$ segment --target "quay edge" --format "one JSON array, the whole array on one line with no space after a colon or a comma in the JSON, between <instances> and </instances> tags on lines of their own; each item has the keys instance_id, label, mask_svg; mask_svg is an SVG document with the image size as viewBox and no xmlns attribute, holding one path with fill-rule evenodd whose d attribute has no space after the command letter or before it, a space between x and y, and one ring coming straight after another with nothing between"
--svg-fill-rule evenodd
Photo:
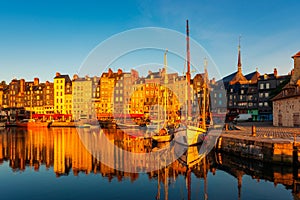
<instances>
[{"instance_id":1,"label":"quay edge","mask_svg":"<svg viewBox=\"0 0 300 200\"><path fill-rule=\"evenodd\" d=\"M221 134L217 141L215 146L217 151L223 151L237 156L259 160L265 162L288 165L298 165L300 162L300 143L293 140L293 138L266 138L249 136L245 135L240 135L226 132Z\"/></svg>"}]
</instances>

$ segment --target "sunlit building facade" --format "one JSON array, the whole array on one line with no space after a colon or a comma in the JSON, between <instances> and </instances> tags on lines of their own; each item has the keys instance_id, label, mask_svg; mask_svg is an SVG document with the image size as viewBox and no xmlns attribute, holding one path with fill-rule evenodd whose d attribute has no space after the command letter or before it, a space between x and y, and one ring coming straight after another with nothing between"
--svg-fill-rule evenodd
<instances>
[{"instance_id":1,"label":"sunlit building facade","mask_svg":"<svg viewBox=\"0 0 300 200\"><path fill-rule=\"evenodd\" d=\"M61 75L60 73L56 73L56 75L54 78L54 113L57 114L72 114L72 83L70 78L69 75Z\"/></svg>"},{"instance_id":2,"label":"sunlit building facade","mask_svg":"<svg viewBox=\"0 0 300 200\"><path fill-rule=\"evenodd\" d=\"M99 98L99 93L100 93L98 85L99 80L97 77L91 78L87 76L83 78L81 78L76 75L74 75L72 83L73 107L73 118L74 120L85 119L94 119L96 116L95 103L95 99Z\"/></svg>"}]
</instances>

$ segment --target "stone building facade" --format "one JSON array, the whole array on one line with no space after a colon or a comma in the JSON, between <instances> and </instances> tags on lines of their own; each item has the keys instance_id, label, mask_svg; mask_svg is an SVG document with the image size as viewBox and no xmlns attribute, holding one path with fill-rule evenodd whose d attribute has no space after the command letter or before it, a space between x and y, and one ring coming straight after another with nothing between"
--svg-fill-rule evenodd
<instances>
[{"instance_id":1,"label":"stone building facade","mask_svg":"<svg viewBox=\"0 0 300 200\"><path fill-rule=\"evenodd\" d=\"M272 99L273 103L273 125L276 126L282 126L299 127L300 125L300 50L298 53L291 57L294 59L294 68L292 72L291 78L289 83L283 87L282 91Z\"/></svg>"}]
</instances>

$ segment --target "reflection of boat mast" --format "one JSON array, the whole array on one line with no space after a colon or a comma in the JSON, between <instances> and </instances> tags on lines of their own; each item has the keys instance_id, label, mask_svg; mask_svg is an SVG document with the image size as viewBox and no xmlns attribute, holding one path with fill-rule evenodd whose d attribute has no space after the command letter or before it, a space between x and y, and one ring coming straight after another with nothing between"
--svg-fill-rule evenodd
<instances>
[{"instance_id":1,"label":"reflection of boat mast","mask_svg":"<svg viewBox=\"0 0 300 200\"><path fill-rule=\"evenodd\" d=\"M159 200L160 198L160 174L159 176L160 172L158 169L158 183L157 192L156 199Z\"/></svg>"},{"instance_id":2,"label":"reflection of boat mast","mask_svg":"<svg viewBox=\"0 0 300 200\"><path fill-rule=\"evenodd\" d=\"M241 198L241 194L242 180L242 175L240 174L237 175L238 185L238 200L242 199Z\"/></svg>"},{"instance_id":3,"label":"reflection of boat mast","mask_svg":"<svg viewBox=\"0 0 300 200\"><path fill-rule=\"evenodd\" d=\"M206 160L207 162L206 155L203 159L203 164L204 162L203 166L204 170L204 200L207 200L208 199L207 190L207 173Z\"/></svg>"},{"instance_id":4,"label":"reflection of boat mast","mask_svg":"<svg viewBox=\"0 0 300 200\"><path fill-rule=\"evenodd\" d=\"M186 178L187 183L188 195L188 200L191 200L191 171L192 171L190 167L188 167Z\"/></svg>"},{"instance_id":5,"label":"reflection of boat mast","mask_svg":"<svg viewBox=\"0 0 300 200\"><path fill-rule=\"evenodd\" d=\"M168 200L168 172L169 170L167 166L165 168L165 174L164 185L164 189L165 191L164 190L165 196L165 200Z\"/></svg>"}]
</instances>

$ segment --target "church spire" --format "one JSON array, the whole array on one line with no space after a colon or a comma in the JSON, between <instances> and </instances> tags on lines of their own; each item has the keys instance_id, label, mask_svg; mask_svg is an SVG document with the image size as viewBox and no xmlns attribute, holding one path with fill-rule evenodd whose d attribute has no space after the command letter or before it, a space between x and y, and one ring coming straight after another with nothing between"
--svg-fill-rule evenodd
<instances>
[{"instance_id":1,"label":"church spire","mask_svg":"<svg viewBox=\"0 0 300 200\"><path fill-rule=\"evenodd\" d=\"M238 68L238 72L240 72L241 74L242 70L241 56L240 47L240 42L241 36L239 36L239 40L238 51L238 65L237 63Z\"/></svg>"}]
</instances>

